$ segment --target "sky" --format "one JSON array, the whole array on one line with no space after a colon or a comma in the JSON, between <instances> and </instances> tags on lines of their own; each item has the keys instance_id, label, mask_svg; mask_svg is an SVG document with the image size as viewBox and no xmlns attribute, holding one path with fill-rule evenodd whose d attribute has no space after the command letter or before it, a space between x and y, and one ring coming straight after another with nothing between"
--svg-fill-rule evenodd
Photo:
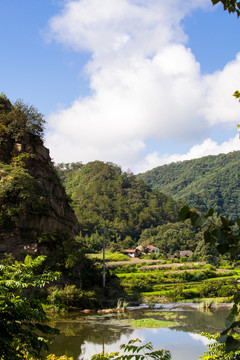
<instances>
[{"instance_id":1,"label":"sky","mask_svg":"<svg viewBox=\"0 0 240 360\"><path fill-rule=\"evenodd\" d=\"M240 149L240 142L236 128L240 120L240 103L232 96L235 90L240 90L240 19L223 11L222 5L212 6L211 0L10 0L0 0L0 90L13 102L20 98L26 103L35 106L46 118L45 144L50 150L50 155L55 163L81 161L85 163L96 160L114 163L137 174L164 164L228 152Z\"/></svg>"}]
</instances>

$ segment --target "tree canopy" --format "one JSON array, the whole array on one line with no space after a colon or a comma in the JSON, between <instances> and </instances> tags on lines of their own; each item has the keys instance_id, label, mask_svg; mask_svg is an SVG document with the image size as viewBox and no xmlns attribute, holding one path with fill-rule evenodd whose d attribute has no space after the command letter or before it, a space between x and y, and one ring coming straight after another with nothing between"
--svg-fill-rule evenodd
<instances>
[{"instance_id":1,"label":"tree canopy","mask_svg":"<svg viewBox=\"0 0 240 360\"><path fill-rule=\"evenodd\" d=\"M126 172L122 172L120 167L111 163L106 163L99 161L93 161L75 170L71 170L63 167L65 170L58 169L61 178L62 178L68 194L72 200L72 205L78 218L82 233L90 235L100 232L105 228L112 232L116 238L123 240L126 236L130 236L136 240L138 239L143 229L160 225L169 222L177 220L177 213L179 206L174 200L160 192L151 190L149 186L138 180L133 174Z\"/></svg>"},{"instance_id":2,"label":"tree canopy","mask_svg":"<svg viewBox=\"0 0 240 360\"><path fill-rule=\"evenodd\" d=\"M0 143L5 137L16 139L25 135L29 133L36 135L43 138L44 132L45 122L44 117L34 106L25 104L22 100L18 100L12 104L2 92L0 95Z\"/></svg>"},{"instance_id":3,"label":"tree canopy","mask_svg":"<svg viewBox=\"0 0 240 360\"><path fill-rule=\"evenodd\" d=\"M45 257L41 256L33 259L28 255L23 262L16 261L12 263L7 262L0 264L0 325L1 329L0 338L0 356L1 360L18 359L29 359L30 356L39 357L42 349L47 349L48 336L59 332L43 323L48 319L44 311L40 300L36 296L32 296L33 289L41 288L50 282L59 278L59 273L54 272L36 273L36 269L39 268L44 261Z\"/></svg>"},{"instance_id":4,"label":"tree canopy","mask_svg":"<svg viewBox=\"0 0 240 360\"><path fill-rule=\"evenodd\" d=\"M240 1L236 0L211 0L214 6L215 5L219 3L222 3L224 8L224 10L226 10L230 13L236 13L239 18L240 14Z\"/></svg>"},{"instance_id":5,"label":"tree canopy","mask_svg":"<svg viewBox=\"0 0 240 360\"><path fill-rule=\"evenodd\" d=\"M234 220L239 216L240 209L239 183L239 176L240 170L239 159L240 151L235 151L227 154L222 154L215 156L210 155L198 159L194 159L186 161L173 163L157 167L151 170L137 176L144 181L154 189L159 190L171 196L176 200L194 207L198 207L202 210L213 207L218 211L222 210L222 215Z\"/></svg>"}]
</instances>

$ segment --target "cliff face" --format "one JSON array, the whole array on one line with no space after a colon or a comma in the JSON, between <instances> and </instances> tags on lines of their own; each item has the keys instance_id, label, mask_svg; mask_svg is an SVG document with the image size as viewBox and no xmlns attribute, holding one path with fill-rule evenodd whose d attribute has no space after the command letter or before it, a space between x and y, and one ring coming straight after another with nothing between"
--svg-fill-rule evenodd
<instances>
[{"instance_id":1,"label":"cliff face","mask_svg":"<svg viewBox=\"0 0 240 360\"><path fill-rule=\"evenodd\" d=\"M1 112L11 112L11 104L7 101L0 101L0 177L0 203L0 257L5 253L11 253L17 258L21 257L26 253L38 253L49 254L49 248L43 240L44 234L55 234L60 233L67 237L73 237L77 231L77 220L73 210L70 206L64 189L55 170L49 154L49 150L43 146L43 142L40 137L29 132L17 137L9 136L4 121L2 127L4 130L1 135ZM13 213L14 205L18 206L18 213L15 209L15 220L5 226L4 220L6 214ZM26 158L23 169L14 164L15 158L21 158L21 156ZM37 195L31 190L26 182L26 179L37 188ZM13 193L18 185L17 181L21 177L23 185L19 186L14 198ZM11 165L15 172L9 173ZM12 181L15 181L16 186L10 186Z\"/></svg>"},{"instance_id":2,"label":"cliff face","mask_svg":"<svg viewBox=\"0 0 240 360\"><path fill-rule=\"evenodd\" d=\"M42 141L39 137L29 134L14 144L15 151L19 154L25 152L29 154L33 154L33 158L30 158L27 162L27 168L29 172L40 184L43 195L48 199L48 210L46 215L42 214L31 214L21 221L21 226L31 229L37 227L42 231L52 232L53 231L61 231L70 235L71 236L75 236L77 229L77 220L73 210L70 206L64 189L57 175L49 155L49 150L44 146Z\"/></svg>"}]
</instances>

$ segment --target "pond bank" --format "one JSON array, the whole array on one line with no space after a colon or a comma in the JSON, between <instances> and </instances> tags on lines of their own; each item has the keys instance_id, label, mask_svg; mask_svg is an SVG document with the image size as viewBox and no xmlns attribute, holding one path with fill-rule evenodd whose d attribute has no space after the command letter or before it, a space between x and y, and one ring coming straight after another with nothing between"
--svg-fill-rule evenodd
<instances>
[{"instance_id":1,"label":"pond bank","mask_svg":"<svg viewBox=\"0 0 240 360\"><path fill-rule=\"evenodd\" d=\"M77 312L84 314L95 314L93 313L102 314L119 313L121 312L139 310L151 309L155 309L169 311L193 310L205 309L230 310L233 304L234 303L212 303L209 305L205 305L204 303L186 302L187 303L182 302L180 303L145 303L135 306L128 306L125 308L113 308L97 310L89 309L80 310Z\"/></svg>"}]
</instances>

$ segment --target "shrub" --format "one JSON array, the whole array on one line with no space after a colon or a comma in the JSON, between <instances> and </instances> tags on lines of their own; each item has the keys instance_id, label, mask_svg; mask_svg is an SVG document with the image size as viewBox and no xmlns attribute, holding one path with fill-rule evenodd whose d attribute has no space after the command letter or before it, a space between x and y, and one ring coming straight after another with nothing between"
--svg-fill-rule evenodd
<instances>
[{"instance_id":1,"label":"shrub","mask_svg":"<svg viewBox=\"0 0 240 360\"><path fill-rule=\"evenodd\" d=\"M109 261L130 261L130 257L126 255L116 252L115 253L111 253L109 257Z\"/></svg>"},{"instance_id":2,"label":"shrub","mask_svg":"<svg viewBox=\"0 0 240 360\"><path fill-rule=\"evenodd\" d=\"M51 272L36 274L35 269L41 266L45 258L44 256L40 256L33 259L27 255L23 263L16 261L12 264L0 264L0 276L1 280L0 293L0 322L1 326L0 339L0 359L4 360L17 359L26 359L31 356L39 357L42 348L47 349L47 335L56 334L57 331L42 323L46 321L47 317L44 311L40 300L32 296L32 288L40 288L51 281L56 280L60 274Z\"/></svg>"},{"instance_id":3,"label":"shrub","mask_svg":"<svg viewBox=\"0 0 240 360\"><path fill-rule=\"evenodd\" d=\"M64 289L60 289L56 287L52 287L48 289L48 294L49 292L48 299L49 303L53 305L58 305L62 307L71 308L77 307L82 309L87 308L96 308L98 304L98 302L95 291L85 291L78 288L74 285L65 285Z\"/></svg>"}]
</instances>

